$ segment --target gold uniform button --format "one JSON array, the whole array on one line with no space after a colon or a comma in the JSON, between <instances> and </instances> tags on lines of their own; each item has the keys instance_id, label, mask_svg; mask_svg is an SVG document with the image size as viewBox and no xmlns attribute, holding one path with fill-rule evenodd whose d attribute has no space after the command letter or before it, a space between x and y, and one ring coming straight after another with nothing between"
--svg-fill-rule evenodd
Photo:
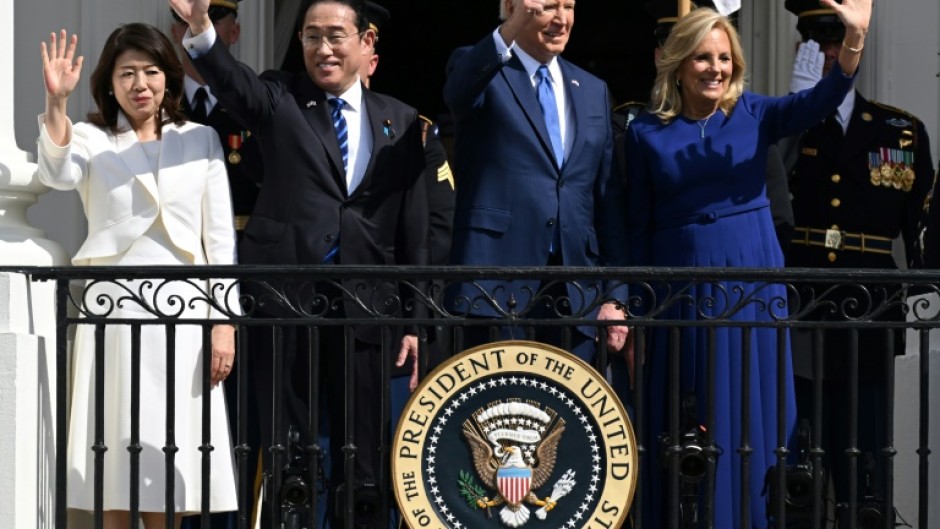
<instances>
[{"instance_id":1,"label":"gold uniform button","mask_svg":"<svg viewBox=\"0 0 940 529\"><path fill-rule=\"evenodd\" d=\"M837 256L835 252L829 252L827 257L828 257L829 262L835 262L837 258Z\"/></svg>"},{"instance_id":2,"label":"gold uniform button","mask_svg":"<svg viewBox=\"0 0 940 529\"><path fill-rule=\"evenodd\" d=\"M831 200L831 206L836 208L840 207L841 203L840 199L836 198L835 198Z\"/></svg>"},{"instance_id":3,"label":"gold uniform button","mask_svg":"<svg viewBox=\"0 0 940 529\"><path fill-rule=\"evenodd\" d=\"M841 179L841 176L838 174L833 174L831 177L831 181L836 184L840 183Z\"/></svg>"}]
</instances>

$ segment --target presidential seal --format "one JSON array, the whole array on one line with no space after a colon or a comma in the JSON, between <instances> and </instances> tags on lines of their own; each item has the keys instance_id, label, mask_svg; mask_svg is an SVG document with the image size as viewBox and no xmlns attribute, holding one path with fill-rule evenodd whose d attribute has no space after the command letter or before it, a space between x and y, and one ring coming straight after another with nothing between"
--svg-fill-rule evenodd
<instances>
[{"instance_id":1,"label":"presidential seal","mask_svg":"<svg viewBox=\"0 0 940 529\"><path fill-rule=\"evenodd\" d=\"M637 475L636 441L631 423L616 395L599 373L577 357L558 348L528 341L505 341L473 348L444 362L424 379L404 409L393 440L392 483L402 516L411 529L519 528L612 529L623 527L635 491Z\"/></svg>"}]
</instances>

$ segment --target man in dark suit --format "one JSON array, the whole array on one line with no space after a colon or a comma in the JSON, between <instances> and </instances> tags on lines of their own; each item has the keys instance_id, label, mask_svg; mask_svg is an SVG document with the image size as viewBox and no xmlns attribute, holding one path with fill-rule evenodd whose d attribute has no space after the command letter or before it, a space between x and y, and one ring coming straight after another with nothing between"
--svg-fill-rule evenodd
<instances>
[{"instance_id":1,"label":"man in dark suit","mask_svg":"<svg viewBox=\"0 0 940 529\"><path fill-rule=\"evenodd\" d=\"M575 12L573 0L504 0L500 3L502 24L474 46L457 49L448 61L444 98L457 123L454 165L457 192L451 264L513 266L619 266L627 264L623 184L613 175L611 114L607 87L601 80L561 58L574 22ZM537 281L486 281L479 282L494 299L492 304L480 298L480 291L470 284L457 285L448 295L449 310L485 317L497 316L500 312L514 310L536 318L552 317L554 311L533 299L540 286ZM551 290L553 299L565 296L571 301L570 312L575 315L597 313L597 318L621 320L625 317L617 301L623 301L621 290L581 281L582 291L572 284ZM585 327L571 337L571 350L583 359L592 360L596 328ZM611 326L607 346L614 351L624 348L627 327ZM563 346L560 335L537 334L536 339ZM467 332L468 345L489 339L487 331L476 337ZM525 337L505 328L504 337ZM558 328L541 328L539 332L558 333ZM508 306L512 297L517 306Z\"/></svg>"},{"instance_id":2,"label":"man in dark suit","mask_svg":"<svg viewBox=\"0 0 940 529\"><path fill-rule=\"evenodd\" d=\"M913 264L917 225L926 198L934 183L929 139L921 121L907 112L866 99L854 90L832 115L783 147L785 159L795 160L788 173L796 228L785 260L788 267L897 269L891 241L902 236L908 263ZM825 332L823 349L824 369L822 374L810 371L811 337L797 331L793 335L798 414L803 418L813 419L812 377L824 377L821 444L832 472L837 503L849 502L850 478L850 405L852 339L848 331L832 330ZM860 331L857 337L859 411L856 449L875 457L877 469L873 474L858 461L858 500L883 495L885 431L892 426L887 423L885 365L891 354L903 354L903 335L895 330L891 341L884 330ZM833 11L821 8L816 0L786 0L786 8L800 17L797 25L805 46L817 43L823 65L820 72L810 76L796 68L793 92L814 85L820 74L825 76L841 50L845 29ZM835 313L825 306L808 318L842 321L879 309L889 309L874 317L890 321L904 321L899 304L887 302L901 286L868 285L866 291L841 285L828 292L825 300L834 302ZM826 292L826 285L812 285L817 295ZM859 301L858 308L846 302L853 298Z\"/></svg>"},{"instance_id":3,"label":"man in dark suit","mask_svg":"<svg viewBox=\"0 0 940 529\"><path fill-rule=\"evenodd\" d=\"M396 100L364 89L359 76L360 62L373 47L376 33L367 26L362 0L313 0L305 12L298 36L303 43L305 73L265 72L260 77L234 59L216 38L207 12L209 0L169 0L177 14L188 22L190 35L182 41L195 66L225 107L258 138L265 161L265 179L241 245L242 263L283 265L334 263L367 265L426 264L428 223L427 189L420 177L425 165L417 111ZM284 332L283 386L272 389L269 362L258 361L256 375L262 424L270 424L272 390L281 391L287 404L283 425L294 424L304 440L315 425L308 424L307 380L311 372L309 348L319 346L324 363L326 396L332 410L344 410L343 403L352 404L354 432L347 430L344 413L330 414L331 454L334 484L346 490L346 482L356 490L374 489L385 462L381 456L378 436L389 425L378 424L383 346L379 326L357 328L349 343L341 330L321 329L319 343L306 344L307 332ZM369 283L364 308L349 300L324 308L330 317L367 317L376 312L398 311L384 305L393 285ZM410 334L403 337L397 363L402 366L410 357L416 369L417 338ZM355 441L354 476L344 475L344 449L349 443L348 431ZM271 338L253 341L252 357L271 359ZM276 316L285 314L276 299L259 299L260 312ZM350 353L355 392L346 391L343 350ZM355 518L356 527L379 527L384 517L373 512L367 519ZM305 292L289 291L290 300L314 311L313 298L300 299ZM264 446L272 445L270 430L262 429ZM338 506L332 516L336 525L345 508ZM286 432L276 431L273 438L283 445ZM337 290L318 288L333 300ZM276 508L272 521L279 522ZM412 383L418 382L415 368Z\"/></svg>"}]
</instances>

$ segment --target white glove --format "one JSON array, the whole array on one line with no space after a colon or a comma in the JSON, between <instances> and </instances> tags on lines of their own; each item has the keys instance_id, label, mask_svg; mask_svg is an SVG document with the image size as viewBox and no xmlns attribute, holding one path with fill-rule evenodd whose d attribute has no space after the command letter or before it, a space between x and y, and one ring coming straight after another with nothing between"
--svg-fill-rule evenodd
<instances>
[{"instance_id":1,"label":"white glove","mask_svg":"<svg viewBox=\"0 0 940 529\"><path fill-rule=\"evenodd\" d=\"M825 61L825 57L824 53L820 51L820 47L818 43L812 40L809 40L800 44L794 62L790 86L790 93L795 93L812 87L816 85L822 77L823 68Z\"/></svg>"}]
</instances>

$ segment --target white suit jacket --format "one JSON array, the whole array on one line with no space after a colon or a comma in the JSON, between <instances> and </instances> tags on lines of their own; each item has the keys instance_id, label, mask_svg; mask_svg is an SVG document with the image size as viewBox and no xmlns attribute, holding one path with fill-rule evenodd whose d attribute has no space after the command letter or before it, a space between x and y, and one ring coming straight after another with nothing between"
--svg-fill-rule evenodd
<instances>
[{"instance_id":1,"label":"white suit jacket","mask_svg":"<svg viewBox=\"0 0 940 529\"><path fill-rule=\"evenodd\" d=\"M120 254L149 229L161 211L171 242L188 256L191 264L227 265L236 263L235 238L229 186L218 135L212 128L190 122L180 125L168 124L163 127L159 161L159 180L154 176L144 150L123 114L119 113L118 127L126 132L116 134L88 123L69 124L72 130L72 142L64 146L54 145L43 123L43 116L39 115L40 135L38 143L40 181L51 188L62 190L78 190L88 223L88 236L72 260L74 265L88 265L101 258Z\"/></svg>"}]
</instances>

